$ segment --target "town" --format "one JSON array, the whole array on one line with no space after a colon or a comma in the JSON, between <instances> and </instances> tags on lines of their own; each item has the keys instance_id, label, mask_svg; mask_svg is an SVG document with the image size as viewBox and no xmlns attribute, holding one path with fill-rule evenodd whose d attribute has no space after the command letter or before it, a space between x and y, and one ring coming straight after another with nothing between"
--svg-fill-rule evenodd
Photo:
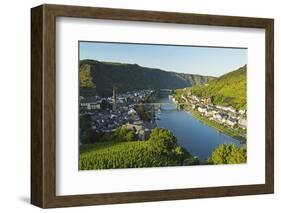
<instances>
[{"instance_id":1,"label":"town","mask_svg":"<svg viewBox=\"0 0 281 213\"><path fill-rule=\"evenodd\" d=\"M181 98L176 99L175 97L171 96L170 97L174 103L180 106L184 105L188 108L197 112L202 116L206 118L211 121L213 121L219 124L232 129L236 128L240 128L241 129L246 130L247 126L247 111L244 109L237 110L230 106L225 106L215 105L212 103L210 98L201 98L194 95L189 92L187 88L184 88L186 89L182 89L186 92L179 97Z\"/></svg>"},{"instance_id":2,"label":"town","mask_svg":"<svg viewBox=\"0 0 281 213\"><path fill-rule=\"evenodd\" d=\"M91 128L98 133L107 134L115 133L116 129L121 127L133 131L138 140L147 140L152 129L156 127L156 120L159 119L156 115L155 111L157 110L154 105L148 102L153 102L153 97L156 97L157 91L148 89L126 92L117 94L117 89L113 88L111 97L89 96L80 96L80 116L87 115L91 117ZM206 119L215 122L224 127L234 130L240 130L245 131L247 128L247 111L242 109L238 110L230 106L227 107L213 104L210 98L200 98L190 93L187 88L186 88L181 96L177 98L169 94L169 98L174 102L178 109L184 107L191 112L195 112ZM143 116L148 114L150 116Z\"/></svg>"},{"instance_id":3,"label":"town","mask_svg":"<svg viewBox=\"0 0 281 213\"><path fill-rule=\"evenodd\" d=\"M139 140L146 140L150 133L151 129L155 128L156 126L154 119L145 119L141 118L141 112L137 109L145 109L152 113L153 109L154 108L145 106L145 102L154 94L155 90L140 90L117 94L117 89L113 87L112 97L104 97L96 96L86 97L80 96L80 116L86 115L90 115L91 119L91 128L97 132L102 133L113 133L117 128L122 127L133 131Z\"/></svg>"}]
</instances>

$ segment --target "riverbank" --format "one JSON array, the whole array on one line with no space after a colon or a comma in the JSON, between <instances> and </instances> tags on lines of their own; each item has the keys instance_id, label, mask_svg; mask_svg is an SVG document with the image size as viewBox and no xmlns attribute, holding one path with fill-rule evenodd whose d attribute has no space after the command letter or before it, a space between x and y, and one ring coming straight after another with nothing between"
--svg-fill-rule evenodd
<instances>
[{"instance_id":1,"label":"riverbank","mask_svg":"<svg viewBox=\"0 0 281 213\"><path fill-rule=\"evenodd\" d=\"M216 122L210 120L205 117L201 116L198 112L194 110L189 107L185 106L184 109L185 111L190 113L200 121L205 124L215 129L220 132L225 134L238 140L242 143L245 144L247 139L246 138L246 133L247 132L243 133L237 130L232 130L221 125Z\"/></svg>"}]
</instances>

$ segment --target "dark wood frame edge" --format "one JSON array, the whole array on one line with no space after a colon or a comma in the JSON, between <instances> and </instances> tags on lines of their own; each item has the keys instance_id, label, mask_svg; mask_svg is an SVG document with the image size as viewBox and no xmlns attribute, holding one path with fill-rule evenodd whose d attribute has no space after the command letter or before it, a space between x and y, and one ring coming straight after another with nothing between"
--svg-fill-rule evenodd
<instances>
[{"instance_id":1,"label":"dark wood frame edge","mask_svg":"<svg viewBox=\"0 0 281 213\"><path fill-rule=\"evenodd\" d=\"M274 192L274 19L225 16L162 12L104 8L83 7L59 5L42 5L31 9L31 125L31 203L39 207L45 208L75 206L141 202L172 200L185 199L243 195L266 194ZM65 17L90 18L135 21L140 21L185 24L258 28L263 28L266 32L266 142L266 183L257 185L229 186L188 189L179 189L152 191L132 192L98 194L82 195L56 196L55 132L56 121L55 70L55 35L56 17Z\"/></svg>"}]
</instances>

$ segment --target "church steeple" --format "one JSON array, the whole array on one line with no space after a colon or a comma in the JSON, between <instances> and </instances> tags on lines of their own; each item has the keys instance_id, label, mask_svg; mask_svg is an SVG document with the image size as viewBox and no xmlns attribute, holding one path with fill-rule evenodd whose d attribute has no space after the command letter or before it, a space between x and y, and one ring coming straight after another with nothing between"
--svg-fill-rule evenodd
<instances>
[{"instance_id":1,"label":"church steeple","mask_svg":"<svg viewBox=\"0 0 281 213\"><path fill-rule=\"evenodd\" d=\"M113 93L112 97L113 105L112 107L113 111L116 111L116 103L117 105L116 96L116 87L113 87Z\"/></svg>"}]
</instances>

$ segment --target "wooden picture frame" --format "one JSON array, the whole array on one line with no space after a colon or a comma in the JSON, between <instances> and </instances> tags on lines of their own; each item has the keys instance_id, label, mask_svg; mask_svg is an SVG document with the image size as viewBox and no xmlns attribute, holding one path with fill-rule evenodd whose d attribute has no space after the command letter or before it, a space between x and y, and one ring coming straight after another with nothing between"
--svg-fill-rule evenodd
<instances>
[{"instance_id":1,"label":"wooden picture frame","mask_svg":"<svg viewBox=\"0 0 281 213\"><path fill-rule=\"evenodd\" d=\"M261 194L274 193L274 23L273 19L240 17L163 12L120 9L99 8L57 5L42 5L31 9L31 110L32 114L31 121L31 204L44 208L122 203L172 200L198 198ZM56 17L88 18L118 20L185 24L238 27L257 28L265 29L266 39L266 70L266 135L265 184L200 188L184 189L177 189L153 191L148 191L113 193L60 196L56 196L56 78Z\"/></svg>"}]
</instances>

